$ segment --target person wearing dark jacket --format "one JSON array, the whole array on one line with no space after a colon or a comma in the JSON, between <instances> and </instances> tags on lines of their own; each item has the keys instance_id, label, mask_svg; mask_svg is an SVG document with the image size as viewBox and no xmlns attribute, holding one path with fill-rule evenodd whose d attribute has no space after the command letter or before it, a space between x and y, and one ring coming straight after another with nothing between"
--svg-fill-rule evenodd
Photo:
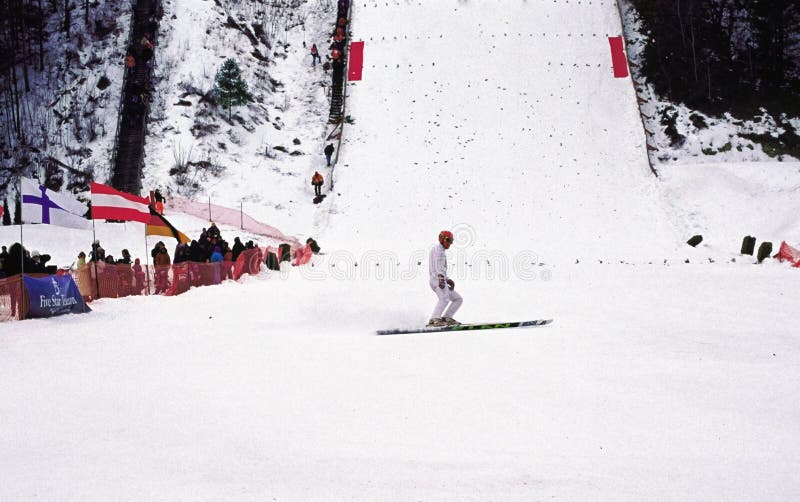
<instances>
[{"instance_id":1,"label":"person wearing dark jacket","mask_svg":"<svg viewBox=\"0 0 800 502\"><path fill-rule=\"evenodd\" d=\"M314 254L318 254L319 253L321 249L317 242L312 238L308 238L306 242L306 244L310 246L311 249Z\"/></svg>"},{"instance_id":2,"label":"person wearing dark jacket","mask_svg":"<svg viewBox=\"0 0 800 502\"><path fill-rule=\"evenodd\" d=\"M116 263L119 264L131 265L132 261L130 253L127 249L123 249L121 252L122 257L118 259Z\"/></svg>"},{"instance_id":3,"label":"person wearing dark jacket","mask_svg":"<svg viewBox=\"0 0 800 502\"><path fill-rule=\"evenodd\" d=\"M211 222L211 226L208 228L207 232L207 236L214 239L219 239L221 234L215 222ZM213 253L213 249L212 247L212 251Z\"/></svg>"},{"instance_id":4,"label":"person wearing dark jacket","mask_svg":"<svg viewBox=\"0 0 800 502\"><path fill-rule=\"evenodd\" d=\"M6 246L2 246L2 251L0 251L0 278L4 277L5 275L4 268L4 264L6 260L7 260L9 255Z\"/></svg>"},{"instance_id":5,"label":"person wearing dark jacket","mask_svg":"<svg viewBox=\"0 0 800 502\"><path fill-rule=\"evenodd\" d=\"M8 257L5 261L3 269L8 277L22 273L36 273L40 274L53 273L56 267L51 267L49 271L46 263L51 259L50 255L41 255L36 251L33 252L33 256L29 256L29 254L20 243L13 243L8 253Z\"/></svg>"},{"instance_id":6,"label":"person wearing dark jacket","mask_svg":"<svg viewBox=\"0 0 800 502\"><path fill-rule=\"evenodd\" d=\"M92 243L91 248L90 257L90 261L104 261L105 257L105 252L102 247L99 241L100 240L96 240Z\"/></svg>"},{"instance_id":7,"label":"person wearing dark jacket","mask_svg":"<svg viewBox=\"0 0 800 502\"><path fill-rule=\"evenodd\" d=\"M23 269L26 273L32 271L33 263L29 257L25 256L24 249L21 244L15 243L11 245L8 253L8 257L5 261L4 266L4 270L9 278L10 277L22 273Z\"/></svg>"},{"instance_id":8,"label":"person wearing dark jacket","mask_svg":"<svg viewBox=\"0 0 800 502\"><path fill-rule=\"evenodd\" d=\"M173 264L177 264L189 261L190 257L189 254L189 250L188 246L184 243L179 243L176 247L174 253L173 260Z\"/></svg>"},{"instance_id":9,"label":"person wearing dark jacket","mask_svg":"<svg viewBox=\"0 0 800 502\"><path fill-rule=\"evenodd\" d=\"M239 237L235 237L234 242L234 244L232 248L232 261L236 261L238 257L245 248L243 244L241 242Z\"/></svg>"},{"instance_id":10,"label":"person wearing dark jacket","mask_svg":"<svg viewBox=\"0 0 800 502\"><path fill-rule=\"evenodd\" d=\"M31 258L27 257L24 249L22 245L18 243L11 244L8 254L8 258L5 261L3 269L8 277L21 274L23 270L26 272L30 272L33 265ZM14 318L17 314L17 307L21 305L20 296L21 291L19 286L15 285L9 285L7 291L10 297L11 315Z\"/></svg>"},{"instance_id":11,"label":"person wearing dark jacket","mask_svg":"<svg viewBox=\"0 0 800 502\"><path fill-rule=\"evenodd\" d=\"M189 260L193 262L204 262L203 251L198 241L194 240L190 243L189 252Z\"/></svg>"},{"instance_id":12,"label":"person wearing dark jacket","mask_svg":"<svg viewBox=\"0 0 800 502\"><path fill-rule=\"evenodd\" d=\"M46 254L42 255L37 251L34 250L31 254L31 268L29 271L26 267L26 272L45 274L55 273L56 268L48 268L46 264L51 258L51 256Z\"/></svg>"},{"instance_id":13,"label":"person wearing dark jacket","mask_svg":"<svg viewBox=\"0 0 800 502\"><path fill-rule=\"evenodd\" d=\"M334 153L334 147L332 143L326 146L324 150L324 153L326 157L327 162L327 166L330 166L333 153Z\"/></svg>"}]
</instances>

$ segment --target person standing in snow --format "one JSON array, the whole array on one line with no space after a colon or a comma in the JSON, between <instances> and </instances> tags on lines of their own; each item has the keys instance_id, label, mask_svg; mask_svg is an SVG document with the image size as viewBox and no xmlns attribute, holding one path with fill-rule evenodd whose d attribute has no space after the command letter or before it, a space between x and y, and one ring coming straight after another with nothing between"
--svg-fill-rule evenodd
<instances>
[{"instance_id":1,"label":"person standing in snow","mask_svg":"<svg viewBox=\"0 0 800 502\"><path fill-rule=\"evenodd\" d=\"M140 262L140 258L136 258L132 267L134 280L133 285L133 294L136 295L142 294L141 293L144 288L145 275Z\"/></svg>"},{"instance_id":2,"label":"person standing in snow","mask_svg":"<svg viewBox=\"0 0 800 502\"><path fill-rule=\"evenodd\" d=\"M321 62L321 58L318 51L316 44L312 44L310 51L312 58L312 66L316 67L315 66L317 61Z\"/></svg>"},{"instance_id":3,"label":"person standing in snow","mask_svg":"<svg viewBox=\"0 0 800 502\"><path fill-rule=\"evenodd\" d=\"M171 267L171 261L167 249L163 243L158 243L162 246L157 246L157 250L154 257L155 279L155 294L166 292L170 285L168 277L169 271Z\"/></svg>"},{"instance_id":4,"label":"person standing in snow","mask_svg":"<svg viewBox=\"0 0 800 502\"><path fill-rule=\"evenodd\" d=\"M327 162L327 166L330 166L333 153L334 153L334 147L332 143L330 143L325 147L324 152Z\"/></svg>"},{"instance_id":5,"label":"person standing in snow","mask_svg":"<svg viewBox=\"0 0 800 502\"><path fill-rule=\"evenodd\" d=\"M85 252L81 251L78 255L76 262L76 270L80 270L86 267L87 265L86 260L86 256Z\"/></svg>"},{"instance_id":6,"label":"person standing in snow","mask_svg":"<svg viewBox=\"0 0 800 502\"><path fill-rule=\"evenodd\" d=\"M155 208L157 213L163 215L164 209L164 204L166 200L158 187L154 192L153 197L155 201Z\"/></svg>"},{"instance_id":7,"label":"person standing in snow","mask_svg":"<svg viewBox=\"0 0 800 502\"><path fill-rule=\"evenodd\" d=\"M228 279L233 279L233 270L234 262L232 249L225 242L222 249L223 253L223 280Z\"/></svg>"},{"instance_id":8,"label":"person standing in snow","mask_svg":"<svg viewBox=\"0 0 800 502\"><path fill-rule=\"evenodd\" d=\"M455 282L447 276L447 260L445 251L453 244L453 233L444 229L439 235L438 239L439 243L431 249L429 259L429 285L437 296L438 300L427 326L432 327L448 326L461 324L452 317L464 302L460 294L455 291Z\"/></svg>"},{"instance_id":9,"label":"person standing in snow","mask_svg":"<svg viewBox=\"0 0 800 502\"><path fill-rule=\"evenodd\" d=\"M215 246L209 260L213 266L214 280L214 284L219 284L221 281L221 275L224 258L222 254L221 248L219 246Z\"/></svg>"},{"instance_id":10,"label":"person standing in snow","mask_svg":"<svg viewBox=\"0 0 800 502\"><path fill-rule=\"evenodd\" d=\"M2 250L0 252L0 277L3 277L2 272L4 262L8 259L9 255L7 251L7 247L6 246L2 246Z\"/></svg>"},{"instance_id":11,"label":"person standing in snow","mask_svg":"<svg viewBox=\"0 0 800 502\"><path fill-rule=\"evenodd\" d=\"M321 191L324 180L322 175L316 170L312 178L312 184L314 187L316 197L322 195Z\"/></svg>"},{"instance_id":12,"label":"person standing in snow","mask_svg":"<svg viewBox=\"0 0 800 502\"><path fill-rule=\"evenodd\" d=\"M221 235L220 231L216 225L216 223L212 221L210 226L207 231L207 237L213 239L218 239L222 236Z\"/></svg>"},{"instance_id":13,"label":"person standing in snow","mask_svg":"<svg viewBox=\"0 0 800 502\"><path fill-rule=\"evenodd\" d=\"M117 260L116 263L118 264L131 265L132 261L132 259L130 253L127 249L123 249L121 252L122 257Z\"/></svg>"},{"instance_id":14,"label":"person standing in snow","mask_svg":"<svg viewBox=\"0 0 800 502\"><path fill-rule=\"evenodd\" d=\"M241 243L240 239L237 235L234 240L234 244L232 248L232 261L236 261L238 257L245 248L243 243Z\"/></svg>"}]
</instances>

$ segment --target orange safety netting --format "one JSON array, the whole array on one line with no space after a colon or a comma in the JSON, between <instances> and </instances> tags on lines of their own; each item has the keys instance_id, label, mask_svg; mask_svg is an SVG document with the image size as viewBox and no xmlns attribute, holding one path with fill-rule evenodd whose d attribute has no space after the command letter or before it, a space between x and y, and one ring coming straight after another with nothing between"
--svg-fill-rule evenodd
<instances>
[{"instance_id":1,"label":"orange safety netting","mask_svg":"<svg viewBox=\"0 0 800 502\"><path fill-rule=\"evenodd\" d=\"M306 264L311 260L313 253L310 243L303 247L296 249L293 264L294 266L298 266Z\"/></svg>"},{"instance_id":2,"label":"orange safety netting","mask_svg":"<svg viewBox=\"0 0 800 502\"><path fill-rule=\"evenodd\" d=\"M783 240L779 252L775 256L780 262L788 261L794 264L794 267L800 268L800 250L794 248L789 245Z\"/></svg>"},{"instance_id":3,"label":"orange safety netting","mask_svg":"<svg viewBox=\"0 0 800 502\"><path fill-rule=\"evenodd\" d=\"M0 278L0 322L18 319L23 308L21 304L22 292L22 275L18 275L7 278Z\"/></svg>"},{"instance_id":4,"label":"orange safety netting","mask_svg":"<svg viewBox=\"0 0 800 502\"><path fill-rule=\"evenodd\" d=\"M259 248L243 250L235 262L226 261L214 263L186 262L166 266L111 264L100 262L92 262L76 270L59 271L59 274L69 273L77 285L81 294L87 302L100 298L117 298L138 295L161 294L171 296L184 293L192 287L216 285L227 279L238 280L242 275L259 273L265 253ZM0 322L24 317L26 310L24 288L21 274L12 277L0 279ZM25 274L36 276L43 276L43 274Z\"/></svg>"}]
</instances>

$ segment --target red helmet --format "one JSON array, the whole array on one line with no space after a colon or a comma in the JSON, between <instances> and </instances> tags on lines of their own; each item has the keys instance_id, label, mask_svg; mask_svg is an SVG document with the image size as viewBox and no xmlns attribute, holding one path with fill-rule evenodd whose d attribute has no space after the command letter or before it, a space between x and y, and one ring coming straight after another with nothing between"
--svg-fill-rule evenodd
<instances>
[{"instance_id":1,"label":"red helmet","mask_svg":"<svg viewBox=\"0 0 800 502\"><path fill-rule=\"evenodd\" d=\"M440 231L438 238L440 244L442 244L446 249L453 241L453 233L447 230Z\"/></svg>"}]
</instances>

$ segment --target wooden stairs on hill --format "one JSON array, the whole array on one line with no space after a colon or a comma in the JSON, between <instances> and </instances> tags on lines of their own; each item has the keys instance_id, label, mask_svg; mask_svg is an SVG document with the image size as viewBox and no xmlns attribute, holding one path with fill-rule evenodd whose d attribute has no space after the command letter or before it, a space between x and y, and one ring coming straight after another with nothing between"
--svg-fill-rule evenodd
<instances>
[{"instance_id":1,"label":"wooden stairs on hill","mask_svg":"<svg viewBox=\"0 0 800 502\"><path fill-rule=\"evenodd\" d=\"M149 103L145 102L143 107L137 113L131 103L131 97L136 94L148 94L149 82L146 65L137 56L137 63L132 74L126 74L123 89L122 104L118 121L116 145L112 166L111 185L116 189L130 193L139 194L142 188L141 183L144 161L144 149L146 126L146 119L149 109ZM141 39L149 29L148 23L151 18L157 19L157 0L137 0L133 10L133 20L128 43L129 47L139 47ZM156 32L150 33L155 44Z\"/></svg>"},{"instance_id":2,"label":"wooden stairs on hill","mask_svg":"<svg viewBox=\"0 0 800 502\"><path fill-rule=\"evenodd\" d=\"M338 123L342 121L344 92L344 78L340 79L333 79L331 90L331 102L329 114L329 123Z\"/></svg>"}]
</instances>

